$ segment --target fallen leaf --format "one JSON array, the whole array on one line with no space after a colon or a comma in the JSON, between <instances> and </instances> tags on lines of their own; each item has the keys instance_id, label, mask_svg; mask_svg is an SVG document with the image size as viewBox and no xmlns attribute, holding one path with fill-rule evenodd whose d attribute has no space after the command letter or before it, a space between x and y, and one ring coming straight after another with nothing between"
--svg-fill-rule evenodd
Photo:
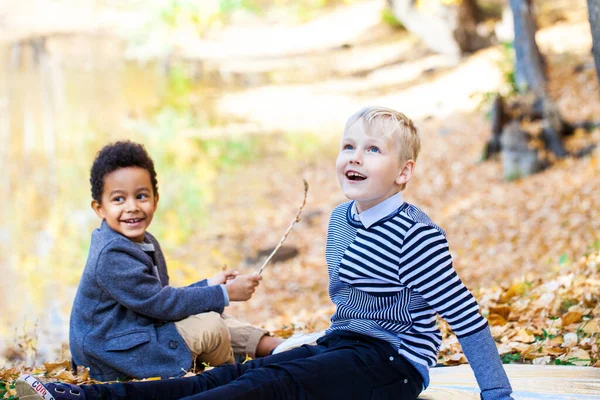
<instances>
[{"instance_id":1,"label":"fallen leaf","mask_svg":"<svg viewBox=\"0 0 600 400\"><path fill-rule=\"evenodd\" d=\"M563 315L561 319L563 326L565 326L581 321L583 315L581 312L577 311L570 311Z\"/></svg>"},{"instance_id":2,"label":"fallen leaf","mask_svg":"<svg viewBox=\"0 0 600 400\"><path fill-rule=\"evenodd\" d=\"M590 356L588 352L582 349L578 348L573 348L566 356L567 360L572 363L579 366L586 366L590 365L591 361Z\"/></svg>"},{"instance_id":3,"label":"fallen leaf","mask_svg":"<svg viewBox=\"0 0 600 400\"><path fill-rule=\"evenodd\" d=\"M50 376L53 377L62 372L62 371L69 370L71 369L71 365L69 361L65 360L65 361L55 363L49 362L45 362L43 363L46 370L46 376Z\"/></svg>"},{"instance_id":4,"label":"fallen leaf","mask_svg":"<svg viewBox=\"0 0 600 400\"><path fill-rule=\"evenodd\" d=\"M489 325L494 326L502 326L506 325L507 321L506 320L502 315L494 313L495 314L490 314L487 318Z\"/></svg>"},{"instance_id":5,"label":"fallen leaf","mask_svg":"<svg viewBox=\"0 0 600 400\"><path fill-rule=\"evenodd\" d=\"M544 357L539 357L535 358L532 360L532 364L537 365L546 365L550 363L552 359L550 356L542 356Z\"/></svg>"},{"instance_id":6,"label":"fallen leaf","mask_svg":"<svg viewBox=\"0 0 600 400\"><path fill-rule=\"evenodd\" d=\"M600 318L594 318L596 319L589 320L584 323L581 329L587 334L596 334L600 332Z\"/></svg>"},{"instance_id":7,"label":"fallen leaf","mask_svg":"<svg viewBox=\"0 0 600 400\"><path fill-rule=\"evenodd\" d=\"M516 335L511 338L511 340L524 343L532 343L536 340L534 335L527 330L525 329L520 329Z\"/></svg>"}]
</instances>

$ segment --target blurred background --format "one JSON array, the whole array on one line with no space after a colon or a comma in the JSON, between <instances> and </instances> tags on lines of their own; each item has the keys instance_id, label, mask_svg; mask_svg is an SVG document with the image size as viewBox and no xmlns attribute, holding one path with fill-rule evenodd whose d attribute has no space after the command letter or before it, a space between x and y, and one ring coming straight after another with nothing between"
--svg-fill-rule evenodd
<instances>
[{"instance_id":1,"label":"blurred background","mask_svg":"<svg viewBox=\"0 0 600 400\"><path fill-rule=\"evenodd\" d=\"M155 161L161 202L150 229L165 250L173 286L185 285L216 273L224 264L248 273L256 270L284 233L302 201L304 178L310 186L302 220L292 231L277 262L266 268L261 288L250 302L232 305L227 312L283 334L325 328L332 309L328 298L324 246L329 212L344 199L337 185L334 164L345 119L364 105L376 104L400 110L416 121L424 141L416 175L405 193L406 200L419 206L446 230L459 274L471 289L498 287L519 278L542 279L599 246L600 174L598 150L600 103L586 0L200 0L0 0L0 193L4 199L0 212L0 364L34 363L68 357L68 319L77 284L86 259L91 231L101 223L90 207L89 168L97 151L112 140L127 139L143 143ZM528 30L515 25L510 5L525 5L535 17L535 42L543 58L543 89L535 86L536 60L522 57L524 88L516 65L513 36L526 40ZM536 160L523 170L511 171L509 142L500 150L495 140L511 118L519 121L527 139L524 151ZM548 132L549 107L536 114L534 100L528 103L527 90L551 105L569 129ZM499 94L507 103L499 110Z\"/></svg>"}]
</instances>

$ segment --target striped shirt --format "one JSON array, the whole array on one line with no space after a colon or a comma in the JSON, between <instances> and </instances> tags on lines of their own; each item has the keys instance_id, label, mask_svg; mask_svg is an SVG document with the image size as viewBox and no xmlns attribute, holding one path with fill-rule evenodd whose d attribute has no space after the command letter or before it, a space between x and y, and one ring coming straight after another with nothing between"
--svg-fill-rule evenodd
<instances>
[{"instance_id":1,"label":"striped shirt","mask_svg":"<svg viewBox=\"0 0 600 400\"><path fill-rule=\"evenodd\" d=\"M395 204L392 212L372 221L365 218L358 221L353 218L354 202L347 202L336 207L331 216L328 231L326 254L329 276L329 294L336 307L328 333L335 330L348 330L387 341L423 375L425 387L429 382L428 369L437 364L437 355L441 342L441 334L436 325L436 314L440 314L448 323L459 339L472 335L486 328L488 323L480 314L477 302L458 277L453 267L445 232L431 221L427 215L418 208L403 201L399 194L379 204L380 209L390 209L390 204Z\"/></svg>"}]
</instances>

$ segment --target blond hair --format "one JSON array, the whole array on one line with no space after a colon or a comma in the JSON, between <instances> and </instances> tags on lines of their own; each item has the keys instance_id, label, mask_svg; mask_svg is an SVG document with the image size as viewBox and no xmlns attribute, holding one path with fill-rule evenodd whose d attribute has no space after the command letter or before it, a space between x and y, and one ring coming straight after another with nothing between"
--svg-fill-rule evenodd
<instances>
[{"instance_id":1,"label":"blond hair","mask_svg":"<svg viewBox=\"0 0 600 400\"><path fill-rule=\"evenodd\" d=\"M400 164L410 160L416 161L420 150L421 144L417 129L411 119L402 113L388 108L375 106L369 106L360 110L348 118L344 130L345 131L362 117L364 130L367 135L372 137L376 136L385 138L387 140L394 139L398 145L398 157Z\"/></svg>"}]
</instances>

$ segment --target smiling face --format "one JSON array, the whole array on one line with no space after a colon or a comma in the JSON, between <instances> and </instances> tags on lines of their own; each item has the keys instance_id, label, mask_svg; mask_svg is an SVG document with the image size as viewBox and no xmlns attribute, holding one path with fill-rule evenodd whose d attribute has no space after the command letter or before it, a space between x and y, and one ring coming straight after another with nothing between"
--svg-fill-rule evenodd
<instances>
[{"instance_id":1,"label":"smiling face","mask_svg":"<svg viewBox=\"0 0 600 400\"><path fill-rule=\"evenodd\" d=\"M401 165L399 161L399 152L397 140L368 135L365 131L362 117L347 128L342 139L341 147L336 164L336 169L341 188L346 197L356 201L358 213L362 212L380 203L400 191L402 186L407 183L411 176L414 162L410 160Z\"/></svg>"},{"instance_id":2,"label":"smiling face","mask_svg":"<svg viewBox=\"0 0 600 400\"><path fill-rule=\"evenodd\" d=\"M138 167L127 167L118 169L108 174L104 178L101 202L92 201L92 207L98 216L106 221L113 230L136 242L142 242L146 231L152 220L158 201L158 196L154 194L150 174L146 169Z\"/></svg>"}]
</instances>

